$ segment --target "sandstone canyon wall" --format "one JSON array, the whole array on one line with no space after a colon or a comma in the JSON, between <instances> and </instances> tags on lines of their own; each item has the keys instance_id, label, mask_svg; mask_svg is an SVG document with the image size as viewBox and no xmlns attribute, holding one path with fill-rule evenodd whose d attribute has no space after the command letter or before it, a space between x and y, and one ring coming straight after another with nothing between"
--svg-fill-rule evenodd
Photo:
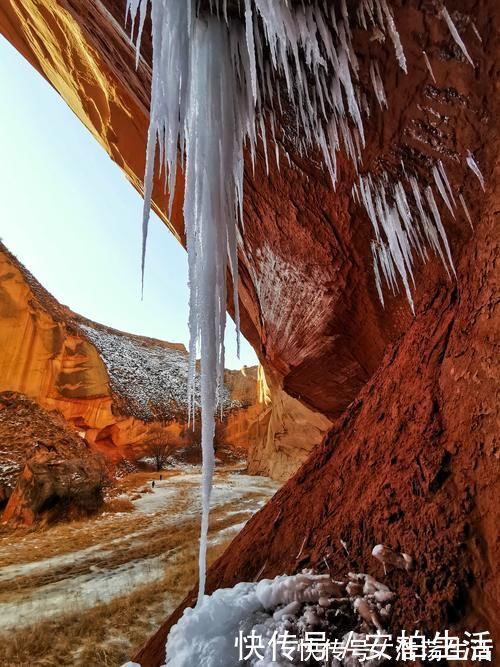
<instances>
[{"instance_id":1,"label":"sandstone canyon wall","mask_svg":"<svg viewBox=\"0 0 500 667\"><path fill-rule=\"evenodd\" d=\"M284 391L278 381L274 380L271 374L267 377L262 366L241 371L254 376L258 393L249 404L247 410L240 410L228 415L221 425L222 439L247 452L248 471L252 474L266 475L278 480L287 480L296 470L299 463L304 461L311 450L322 441L324 435L331 426L331 421L319 412L310 409ZM239 393L235 392L226 373L226 379L231 395L237 397Z\"/></svg>"},{"instance_id":2,"label":"sandstone canyon wall","mask_svg":"<svg viewBox=\"0 0 500 667\"><path fill-rule=\"evenodd\" d=\"M249 167L245 184L245 236L239 250L242 330L255 347L268 376L290 395L336 421L328 437L270 503L252 519L209 573L209 589L309 566L321 567L325 556L333 573L355 568L372 571L371 547L380 541L412 553L417 564L413 575L392 573L391 585L398 593L392 629L416 626L429 631L462 622L470 629L490 629L498 642L498 506L499 488L497 379L498 375L498 226L499 196L498 148L499 14L495 0L447 1L475 64L471 67L450 35L436 4L412 0L392 4L408 63L408 76L400 73L388 40L354 38L362 85L368 89L367 60L377 53L390 111L379 113L372 95L363 168L376 176L386 171L393 180L401 175L401 161L426 181L432 160L444 159L453 190L468 202L473 230L464 215L442 213L458 277L449 279L435 258L416 269L415 318L402 296L387 296L384 309L378 301L372 272L369 221L350 195L357 174L349 163L339 159L339 183L335 193L315 156L302 157L287 143L290 160L266 177L263 155L259 154L254 175ZM125 4L117 0L55 1L49 9L36 0L9 0L0 7L0 29L65 98L139 190L143 176L152 44L145 38L138 72L123 28ZM136 657L144 667L163 664L167 628L182 611L183 605ZM169 225L182 241L181 178ZM486 181L486 193L464 163L468 150L473 152ZM432 77L425 64L424 50L432 62ZM348 543L348 556L339 540Z\"/></svg>"},{"instance_id":3,"label":"sandstone canyon wall","mask_svg":"<svg viewBox=\"0 0 500 667\"><path fill-rule=\"evenodd\" d=\"M118 464L123 460L135 460L148 453L151 442L156 438L164 438L175 448L190 448L192 458L199 459L198 441L199 433L188 427L185 406L187 374L187 352L182 344L169 343L123 333L97 324L79 316L57 302L15 258L0 243L0 391L16 391L32 398L49 410L58 410L72 427L109 461ZM295 471L315 442L319 441L330 424L327 420L297 403L296 409L283 410L283 402L296 403L277 388L274 402L261 368L251 367L225 373L226 386L225 417L218 423L217 440L223 457L235 451L248 458L250 470L256 474L269 474L278 479L285 479ZM308 420L319 427L315 439L304 433L303 422ZM283 447L282 441L286 435L292 447Z\"/></svg>"},{"instance_id":4,"label":"sandstone canyon wall","mask_svg":"<svg viewBox=\"0 0 500 667\"><path fill-rule=\"evenodd\" d=\"M0 389L20 392L36 400L44 407L60 411L68 422L111 461L117 463L124 458L136 458L142 444L146 443L150 434L162 428L174 446L185 446L192 442L181 418L183 410L181 403L175 404L167 390L175 390L175 382L182 384L182 367L187 355L183 346L126 335L85 320L57 302L2 245L0 251L0 302L1 312L0 341ZM145 389L141 384L149 361L151 374L156 374L156 382ZM115 348L116 356L106 356L106 350ZM165 374L159 367L161 360L165 362Z\"/></svg>"}]
</instances>

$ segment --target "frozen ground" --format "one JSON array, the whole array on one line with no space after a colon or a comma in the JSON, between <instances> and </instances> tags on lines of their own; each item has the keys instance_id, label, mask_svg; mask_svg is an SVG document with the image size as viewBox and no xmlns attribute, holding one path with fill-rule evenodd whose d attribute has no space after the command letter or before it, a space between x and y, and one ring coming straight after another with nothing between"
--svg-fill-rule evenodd
<instances>
[{"instance_id":1,"label":"frozen ground","mask_svg":"<svg viewBox=\"0 0 500 667\"><path fill-rule=\"evenodd\" d=\"M26 534L11 533L0 538L0 631L28 626L38 621L65 613L84 610L127 594L143 586L162 579L172 562L178 564L187 540L198 540L200 503L199 496L200 474L191 472L172 476L157 482L154 491L142 493L133 501L134 511L121 513L105 513L93 520ZM213 492L211 526L209 538L212 545L229 541L276 490L279 485L266 478L249 476L229 471L221 471L216 474ZM138 493L130 490L122 496L134 498Z\"/></svg>"}]
</instances>

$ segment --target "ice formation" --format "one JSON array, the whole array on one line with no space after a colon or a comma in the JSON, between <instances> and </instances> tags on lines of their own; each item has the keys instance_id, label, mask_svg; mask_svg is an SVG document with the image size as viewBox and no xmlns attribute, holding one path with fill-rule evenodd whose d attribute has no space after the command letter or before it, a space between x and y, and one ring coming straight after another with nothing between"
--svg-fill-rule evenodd
<instances>
[{"instance_id":1,"label":"ice formation","mask_svg":"<svg viewBox=\"0 0 500 667\"><path fill-rule=\"evenodd\" d=\"M337 639L340 645L348 633L354 631L371 632L383 629L391 612L391 603L395 596L388 587L364 573L349 573L345 581L333 581L329 575L320 575L307 571L293 576L281 575L272 580L267 579L252 583L239 583L234 588L217 590L210 596L205 596L196 609L186 609L181 619L171 630L167 642L167 667L190 667L199 663L207 667L233 667L239 663L241 640L253 633L262 639L261 658L256 654L246 658L243 664L253 667L278 667L292 664L325 664L312 658L302 663L296 654L291 661L283 649L273 644L273 633L304 638L307 632L324 632L329 639Z\"/></svg>"},{"instance_id":2,"label":"ice formation","mask_svg":"<svg viewBox=\"0 0 500 667\"><path fill-rule=\"evenodd\" d=\"M459 196L459 200L461 204L464 211L466 217L471 227L471 229L475 229L474 228L470 214L470 213L464 198L462 194L460 192Z\"/></svg>"},{"instance_id":3,"label":"ice formation","mask_svg":"<svg viewBox=\"0 0 500 667\"><path fill-rule=\"evenodd\" d=\"M400 279L412 309L414 309L411 287L414 283L413 272L415 251L423 262L428 258L427 245L439 256L446 269L454 273L454 266L445 230L430 185L423 189L415 176L408 176L403 180L392 180L385 171L376 181L371 175L360 176L355 194L365 209L374 229L375 238L372 244L372 251L377 292L383 305L384 303L382 284L383 278L393 294L397 292ZM445 172L435 165L433 169L434 177L439 180L438 190L445 201L449 203L449 195L453 197Z\"/></svg>"},{"instance_id":4,"label":"ice formation","mask_svg":"<svg viewBox=\"0 0 500 667\"><path fill-rule=\"evenodd\" d=\"M378 544L373 548L372 553L373 556L383 563L385 572L387 564L396 568L403 569L408 571L412 569L413 563L412 557L407 554L402 552L400 553L395 551L383 544Z\"/></svg>"},{"instance_id":5,"label":"ice formation","mask_svg":"<svg viewBox=\"0 0 500 667\"><path fill-rule=\"evenodd\" d=\"M371 109L358 81L359 64L352 43L353 28L367 31L369 39L391 39L400 68L408 71L403 48L388 0L360 0L355 12L350 14L346 0L331 4L322 0L293 4L276 0L243 0L239 10L228 11L228 0L209 0L210 13L201 13L198 0L126 0L139 60L140 40L149 1L151 5L153 52L153 72L144 193L142 266L143 271L156 158L170 194L174 193L178 162L185 175L184 212L189 268L190 304L189 404L193 406L196 354L201 353L201 400L203 467L203 510L200 546L200 605L203 599L206 537L214 460L213 453L214 419L223 372L227 268L231 270L234 295L238 295L237 250L243 228L244 152L255 164L257 143L262 142L268 171L271 154L267 144L272 142L278 170L281 153L290 160L284 146L290 140L300 155L318 149L335 187L337 179L336 155L341 149L352 160L357 172L361 172L365 136L363 118ZM449 272L454 270L451 255L432 187L421 185L413 174L396 181L385 173L376 178L361 174L352 195L365 207L375 232L372 250L377 291L383 304L382 279L394 293L401 282L411 305L415 253L425 262L429 245L439 256ZM381 108L388 106L378 62L369 62L369 73L375 99ZM437 191L453 214L454 199L442 165L433 170ZM468 54L447 11L442 12L458 45ZM283 116L296 122L281 123Z\"/></svg>"},{"instance_id":6,"label":"ice formation","mask_svg":"<svg viewBox=\"0 0 500 667\"><path fill-rule=\"evenodd\" d=\"M237 296L237 243L242 223L244 146L247 142L253 163L258 139L263 142L268 161L266 125L277 147L277 115L283 113L284 105L292 109L297 120L296 147L301 153L318 146L334 183L336 182L336 152L343 146L358 169L364 140L360 95L356 84L358 64L351 42L351 26L346 3L342 2L340 12L320 1L292 9L287 3L270 0L245 0L244 17L228 17L226 2L211 1L212 15L199 15L197 0L151 0L153 71L144 194L142 266L143 275L156 156L162 168L169 193L174 193L178 160L185 174L184 214L188 254L190 295L190 382L189 401L192 406L196 355L201 352L201 400L203 467L203 508L200 547L200 602L204 590L206 538L213 466L214 415L224 366L224 340L226 300L226 272L229 263ZM363 0L358 13L365 24L388 33L394 44L397 60L406 72L405 56L387 0ZM149 0L127 0L127 12L136 38L137 60L140 56L140 40ZM378 68L374 67L372 78L379 104L386 104ZM283 101L277 79L284 81L287 100Z\"/></svg>"},{"instance_id":7,"label":"ice formation","mask_svg":"<svg viewBox=\"0 0 500 667\"><path fill-rule=\"evenodd\" d=\"M454 40L462 52L465 57L474 68L474 63L468 52L466 47L448 11L444 5L441 11L441 13L446 23Z\"/></svg>"},{"instance_id":8,"label":"ice formation","mask_svg":"<svg viewBox=\"0 0 500 667\"><path fill-rule=\"evenodd\" d=\"M468 166L472 171L478 179L482 188L485 192L485 181L483 176L471 152L469 150L466 158L466 162Z\"/></svg>"},{"instance_id":9,"label":"ice formation","mask_svg":"<svg viewBox=\"0 0 500 667\"><path fill-rule=\"evenodd\" d=\"M422 50L423 58L424 56L424 61L431 77L434 83L436 83L436 81L432 67L430 61L426 52Z\"/></svg>"}]
</instances>

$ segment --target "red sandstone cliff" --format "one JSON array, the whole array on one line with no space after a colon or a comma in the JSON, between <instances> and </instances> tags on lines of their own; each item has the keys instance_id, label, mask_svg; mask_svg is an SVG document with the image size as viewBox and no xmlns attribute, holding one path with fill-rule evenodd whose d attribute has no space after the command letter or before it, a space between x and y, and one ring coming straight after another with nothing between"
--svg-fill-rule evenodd
<instances>
[{"instance_id":1,"label":"red sandstone cliff","mask_svg":"<svg viewBox=\"0 0 500 667\"><path fill-rule=\"evenodd\" d=\"M257 514L209 573L209 589L314 564L320 567L325 554L335 571L373 566L368 555L374 543L383 541L411 552L417 561L414 574L392 574L391 582L399 595L393 622L398 627L418 622L424 631L463 621L470 628L490 629L499 641L498 574L498 420L495 390L498 374L497 254L499 197L498 148L498 7L494 0L449 1L446 6L457 13L476 67L470 67L459 53L434 4L413 0L395 5L396 21L407 56L409 76L400 75L389 44L358 40L354 48L362 64L372 51L378 54L389 103L389 113L375 114L369 125L363 166L375 175L383 169L396 176L401 158L417 166L445 155L451 182L468 202L475 228L443 214L457 270L457 282L450 282L435 261L416 271L416 317L400 297L390 298L385 310L378 303L371 274L369 222L349 198L355 174L349 165L343 164L336 194L316 162L298 157L289 145L292 165L266 179L262 159L246 179L244 244L239 256L243 332L256 348L265 367L290 394L337 420L330 434L266 508ZM0 29L54 85L140 190L143 171L149 83L150 45L146 39L138 74L123 29L123 4L118 0L56 1L49 10L34 0L8 0L0 9ZM144 666L161 664L168 623L137 657ZM487 183L487 192L465 174L463 158L469 148L477 156ZM170 223L183 240L179 196ZM436 83L431 82L421 51L431 56ZM473 17L482 41L475 39L469 17ZM340 538L349 543L349 560L340 544ZM306 534L302 560L296 560Z\"/></svg>"},{"instance_id":2,"label":"red sandstone cliff","mask_svg":"<svg viewBox=\"0 0 500 667\"><path fill-rule=\"evenodd\" d=\"M22 392L50 410L58 410L71 426L110 461L117 464L124 459L136 460L148 452L151 441L160 435L176 448L192 448L192 455L199 458L199 433L188 427L186 414L187 354L185 346L123 333L82 318L57 302L0 242L0 390ZM235 450L247 456L252 473L269 474L277 479L286 479L296 470L314 444L320 441L331 422L286 396L277 386L274 401L262 370L253 367L237 371L226 371L225 417L217 426L217 440L223 454ZM316 434L313 438L303 424L315 424Z\"/></svg>"},{"instance_id":3,"label":"red sandstone cliff","mask_svg":"<svg viewBox=\"0 0 500 667\"><path fill-rule=\"evenodd\" d=\"M500 163L491 175L474 239L465 251L458 266L460 289L437 288L430 299L422 298L413 324L386 353L378 370L341 417L327 437L297 473L249 523L209 572L208 590L308 567L324 570L326 556L333 576L350 571L371 571L398 592L391 629L414 628L433 632L449 626L474 631L491 630L496 645L500 638L499 612L500 588L500 540L498 528L500 479L500 455L498 439L498 273L497 269ZM413 555L416 568L410 573L394 571L384 578L382 567L370 556L373 545L381 542ZM185 607L195 602L195 591L135 659L143 665L161 665L167 631Z\"/></svg>"}]
</instances>

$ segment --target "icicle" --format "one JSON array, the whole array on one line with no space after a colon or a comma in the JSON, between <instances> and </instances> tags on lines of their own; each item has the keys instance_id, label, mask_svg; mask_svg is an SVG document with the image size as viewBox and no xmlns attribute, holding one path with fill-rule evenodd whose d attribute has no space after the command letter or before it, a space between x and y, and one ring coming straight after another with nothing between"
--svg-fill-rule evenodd
<instances>
[{"instance_id":1,"label":"icicle","mask_svg":"<svg viewBox=\"0 0 500 667\"><path fill-rule=\"evenodd\" d=\"M252 90L254 102L255 104L257 100L257 73L255 51L255 47L253 27L253 16L251 0L245 0L245 17L246 39L249 57L250 57L250 71Z\"/></svg>"},{"instance_id":2,"label":"icicle","mask_svg":"<svg viewBox=\"0 0 500 667\"><path fill-rule=\"evenodd\" d=\"M456 207L456 202L447 176L446 171L443 164L441 160L438 160L438 168L442 177L444 183L449 194L454 207Z\"/></svg>"},{"instance_id":3,"label":"icicle","mask_svg":"<svg viewBox=\"0 0 500 667\"><path fill-rule=\"evenodd\" d=\"M375 277L375 282L378 295L382 305L384 307L385 305L381 283L381 279L380 272L378 266L379 256L376 245L373 241L372 243L371 250L372 248L373 265Z\"/></svg>"},{"instance_id":4,"label":"icicle","mask_svg":"<svg viewBox=\"0 0 500 667\"><path fill-rule=\"evenodd\" d=\"M433 195L432 189L428 186L426 187L424 192L435 220L437 230L441 238L442 243L446 252L449 266L455 274L454 266L445 230L442 224L438 208ZM448 271L446 264L445 267Z\"/></svg>"},{"instance_id":5,"label":"icicle","mask_svg":"<svg viewBox=\"0 0 500 667\"><path fill-rule=\"evenodd\" d=\"M470 150L468 150L466 159L466 163L473 172L478 179L482 188L485 192L485 183L484 178Z\"/></svg>"},{"instance_id":6,"label":"icicle","mask_svg":"<svg viewBox=\"0 0 500 667\"><path fill-rule=\"evenodd\" d=\"M459 200L461 204L464 211L466 217L471 227L471 229L474 229L471 217L463 195L460 192L459 196Z\"/></svg>"},{"instance_id":7,"label":"icicle","mask_svg":"<svg viewBox=\"0 0 500 667\"><path fill-rule=\"evenodd\" d=\"M393 186L387 173L383 172L375 184L371 175L358 177L359 193L358 200L364 207L375 231L375 239L372 244L373 263L377 290L382 304L384 299L380 296L382 276L394 295L398 292L398 279L404 288L410 307L414 309L410 286L410 282L415 285L413 270L413 250L416 250L421 260L425 262L428 258L427 250L423 244L424 237L439 257L449 275L449 268L455 272L447 238L431 188L427 187L424 192L428 207L434 220L433 224L425 209L426 205L417 180L413 175L408 178L418 212L415 216L410 207L402 181L394 181ZM448 199L445 185L452 192L447 179L443 182L442 175L436 166L435 179L441 194ZM353 188L353 196L358 190Z\"/></svg>"},{"instance_id":8,"label":"icicle","mask_svg":"<svg viewBox=\"0 0 500 667\"><path fill-rule=\"evenodd\" d=\"M379 68L377 62L371 61L370 64L370 74L373 88L378 102L381 108L388 106L384 88L381 78Z\"/></svg>"},{"instance_id":9,"label":"icicle","mask_svg":"<svg viewBox=\"0 0 500 667\"><path fill-rule=\"evenodd\" d=\"M389 32L394 45L397 60L402 70L407 74L407 68L405 55L395 23L393 15L387 4L386 0L379 0L381 6L385 15Z\"/></svg>"},{"instance_id":10,"label":"icicle","mask_svg":"<svg viewBox=\"0 0 500 667\"><path fill-rule=\"evenodd\" d=\"M291 157L275 136L275 112L286 115L296 122L296 151L301 156L318 149L335 187L337 172L337 152L342 149L359 170L365 141L362 111L367 105L357 83L358 64L351 37L351 21L346 0L341 0L338 16L331 3L312 0L306 5L274 0L245 0L242 19L227 15L227 0L211 0L210 6L217 16L202 14L198 0L151 0L153 63L150 118L144 189L143 238L141 265L143 277L148 226L156 158L166 182L171 213L178 163L184 172L184 215L188 255L190 352L188 402L190 423L195 422L195 376L197 351L201 356L201 398L203 463L202 520L199 567L201 600L204 588L209 503L214 460L213 449L214 417L223 382L227 268L231 269L238 342L239 329L237 255L239 235L243 227L244 146L254 167L259 136L263 143L265 164L269 171L266 127L269 122L278 170L281 150L292 167ZM422 239L426 237L438 253L445 241L437 220L433 225L424 210L419 229L414 226L404 188L398 182L391 193L386 174L376 185L366 176L354 191L366 209L375 231L374 270L379 295L383 278L394 293L400 280L412 305L410 285L413 281L413 247L423 256ZM392 13L386 0L363 0L359 15L370 30L376 23L390 34L400 66L406 73L406 61ZM135 31L137 18L136 57L140 56L140 39L149 0L127 0L126 13ZM388 106L377 62L370 63L370 77L380 107ZM446 178L438 171L445 194Z\"/></svg>"},{"instance_id":11,"label":"icicle","mask_svg":"<svg viewBox=\"0 0 500 667\"><path fill-rule=\"evenodd\" d=\"M242 159L243 131L236 113L240 106L237 86L232 67L228 33L224 26L214 18L195 21L190 53L191 67L189 94L185 124L186 158L186 188L184 210L186 228L192 228L188 238L188 252L197 258L194 273L197 298L190 316L193 328L192 336L195 350L199 341L201 356L201 401L203 469L202 504L202 525L200 543L200 577L199 602L203 597L206 566L206 551L210 497L214 465L214 418L217 402L217 388L223 384L225 315L226 305L226 271L228 248L234 281L236 274L236 219L238 208L237 195L243 190L235 167ZM203 165L212 166L208 171L199 167Z\"/></svg>"},{"instance_id":12,"label":"icicle","mask_svg":"<svg viewBox=\"0 0 500 667\"><path fill-rule=\"evenodd\" d=\"M454 212L443 183L440 172L436 165L433 165L432 170L433 176L437 187L440 194L442 198L449 210L452 216L455 218Z\"/></svg>"},{"instance_id":13,"label":"icicle","mask_svg":"<svg viewBox=\"0 0 500 667\"><path fill-rule=\"evenodd\" d=\"M434 83L436 83L436 81L431 64L428 57L426 52L422 50L422 52L426 66Z\"/></svg>"},{"instance_id":14,"label":"icicle","mask_svg":"<svg viewBox=\"0 0 500 667\"><path fill-rule=\"evenodd\" d=\"M223 385L224 355L224 333L226 317L226 270L228 258L233 280L237 328L239 322L237 279L237 221L242 212L243 180L243 147L245 133L255 138L253 102L246 103L248 78L240 71L242 54L246 51L245 74L250 71L248 52L243 47L245 34L238 32L238 48L232 49L229 32L223 23L214 18L197 19L192 0L162 2L154 0L152 8L153 48L153 71L150 124L148 142L143 226L144 230L142 264L144 268L144 254L152 189L156 142L160 143L160 158L165 162L171 203L174 187L179 148L185 173L184 215L188 253L190 296L189 328L190 338L189 421L194 422L194 380L197 350L201 352L201 403L203 466L202 501L202 526L200 540L200 600L203 595L206 564L206 549L211 483L214 464L213 444L215 407Z\"/></svg>"},{"instance_id":15,"label":"icicle","mask_svg":"<svg viewBox=\"0 0 500 667\"><path fill-rule=\"evenodd\" d=\"M454 40L461 50L463 54L472 66L474 68L474 63L468 52L466 47L449 13L445 6L442 7L441 13L444 19L447 24L451 34Z\"/></svg>"},{"instance_id":16,"label":"icicle","mask_svg":"<svg viewBox=\"0 0 500 667\"><path fill-rule=\"evenodd\" d=\"M139 19L138 34L136 44L136 67L137 69L140 59L141 39L146 17L147 4L138 0L127 0L125 18L125 23L127 23L129 15L131 19L131 37L133 37L138 9L139 11Z\"/></svg>"},{"instance_id":17,"label":"icicle","mask_svg":"<svg viewBox=\"0 0 500 667\"><path fill-rule=\"evenodd\" d=\"M472 27L473 30L479 42L482 43L482 38L477 28L477 27L473 20L471 23Z\"/></svg>"}]
</instances>

